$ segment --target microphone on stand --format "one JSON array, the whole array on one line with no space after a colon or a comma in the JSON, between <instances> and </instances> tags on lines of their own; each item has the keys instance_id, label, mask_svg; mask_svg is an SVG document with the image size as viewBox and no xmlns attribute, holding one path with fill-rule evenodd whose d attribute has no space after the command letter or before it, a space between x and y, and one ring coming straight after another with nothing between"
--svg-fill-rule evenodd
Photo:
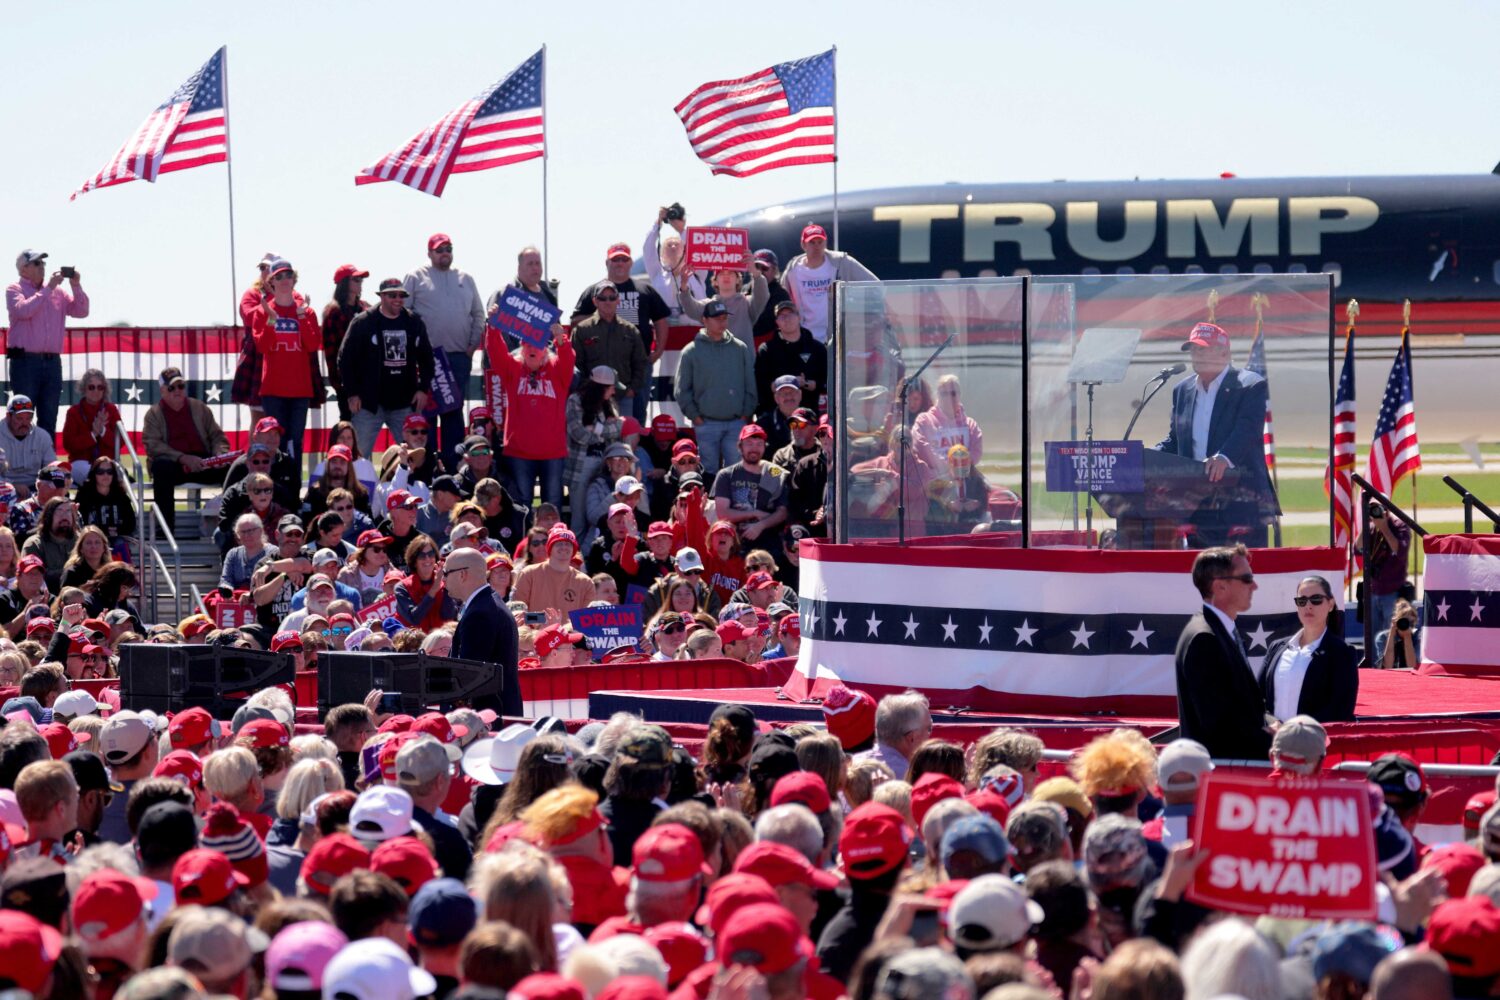
<instances>
[{"instance_id":1,"label":"microphone on stand","mask_svg":"<svg viewBox=\"0 0 1500 1000\"><path fill-rule=\"evenodd\" d=\"M1177 363L1163 368L1151 381L1164 380L1181 373L1187 369L1185 363Z\"/></svg>"},{"instance_id":2,"label":"microphone on stand","mask_svg":"<svg viewBox=\"0 0 1500 1000\"><path fill-rule=\"evenodd\" d=\"M1151 379L1147 382L1143 388L1141 399L1136 403L1136 411L1129 421L1123 437L1127 440L1146 406L1169 378L1186 370L1186 364L1178 363L1163 368Z\"/></svg>"}]
</instances>

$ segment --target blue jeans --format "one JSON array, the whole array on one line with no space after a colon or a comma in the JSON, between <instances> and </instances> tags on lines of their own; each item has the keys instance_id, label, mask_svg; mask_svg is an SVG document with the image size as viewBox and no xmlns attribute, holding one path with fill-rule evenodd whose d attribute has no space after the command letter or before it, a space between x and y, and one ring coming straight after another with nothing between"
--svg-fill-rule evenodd
<instances>
[{"instance_id":1,"label":"blue jeans","mask_svg":"<svg viewBox=\"0 0 1500 1000\"><path fill-rule=\"evenodd\" d=\"M650 401L650 380L648 376L648 383L647 387L639 391L632 397L627 400L621 400L621 411L623 415L627 409L644 428L648 424L647 419L648 406Z\"/></svg>"},{"instance_id":2,"label":"blue jeans","mask_svg":"<svg viewBox=\"0 0 1500 1000\"><path fill-rule=\"evenodd\" d=\"M395 410L383 409L376 410L364 405L360 411L351 415L350 420L354 427L359 451L365 457L371 457L382 425L389 429L397 444L403 440L402 425L406 418L412 412L410 407Z\"/></svg>"},{"instance_id":3,"label":"blue jeans","mask_svg":"<svg viewBox=\"0 0 1500 1000\"><path fill-rule=\"evenodd\" d=\"M439 435L440 455L445 467L451 471L458 468L456 449L463 439L467 425L467 395L472 369L472 356L465 352L444 351L453 373L456 389L461 402L457 409L439 415Z\"/></svg>"},{"instance_id":4,"label":"blue jeans","mask_svg":"<svg viewBox=\"0 0 1500 1000\"><path fill-rule=\"evenodd\" d=\"M43 355L28 352L24 355L10 360L9 369L11 395L25 395L31 399L36 408L35 425L53 435L57 433L57 415L62 389L61 362L59 355Z\"/></svg>"},{"instance_id":5,"label":"blue jeans","mask_svg":"<svg viewBox=\"0 0 1500 1000\"><path fill-rule=\"evenodd\" d=\"M1399 593L1373 594L1367 592L1366 619L1372 621L1374 626L1375 651L1371 662L1378 665L1383 656Z\"/></svg>"},{"instance_id":6,"label":"blue jeans","mask_svg":"<svg viewBox=\"0 0 1500 1000\"><path fill-rule=\"evenodd\" d=\"M706 486L711 488L712 478L720 469L739 461L738 434L745 425L745 420L706 420L695 431L701 462L704 469Z\"/></svg>"},{"instance_id":7,"label":"blue jeans","mask_svg":"<svg viewBox=\"0 0 1500 1000\"><path fill-rule=\"evenodd\" d=\"M563 495L562 477L566 459L528 459L510 456L504 456L503 466L509 481L508 488L516 501L530 507L539 480L541 487L541 501L555 505L561 512Z\"/></svg>"},{"instance_id":8,"label":"blue jeans","mask_svg":"<svg viewBox=\"0 0 1500 1000\"><path fill-rule=\"evenodd\" d=\"M309 399L286 397L262 396L262 408L266 416L275 417L285 430L281 448L299 462L304 451L304 436L310 404Z\"/></svg>"}]
</instances>

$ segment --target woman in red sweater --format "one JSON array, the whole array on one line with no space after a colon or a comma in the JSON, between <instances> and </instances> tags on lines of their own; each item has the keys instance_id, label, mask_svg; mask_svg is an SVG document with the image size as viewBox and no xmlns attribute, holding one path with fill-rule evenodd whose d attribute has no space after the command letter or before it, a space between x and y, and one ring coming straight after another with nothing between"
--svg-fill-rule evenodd
<instances>
[{"instance_id":1,"label":"woman in red sweater","mask_svg":"<svg viewBox=\"0 0 1500 1000\"><path fill-rule=\"evenodd\" d=\"M524 342L519 349L520 359L505 350L504 336L493 327L487 327L487 353L491 369L500 376L505 402L503 457L511 495L529 508L539 479L542 501L562 507L562 478L568 450L566 430L566 405L575 362L575 353L560 324L552 327L554 352Z\"/></svg>"},{"instance_id":2,"label":"woman in red sweater","mask_svg":"<svg viewBox=\"0 0 1500 1000\"><path fill-rule=\"evenodd\" d=\"M83 483L88 478L88 470L93 461L102 457L115 459L119 456L116 429L121 421L121 413L109 397L109 384L102 371L96 368L89 368L82 374L77 384L79 402L69 407L66 413L63 431L63 446L73 464L73 478L75 483Z\"/></svg>"},{"instance_id":3,"label":"woman in red sweater","mask_svg":"<svg viewBox=\"0 0 1500 1000\"><path fill-rule=\"evenodd\" d=\"M283 446L295 459L301 456L308 411L312 401L323 399L323 383L318 359L322 346L322 331L317 315L294 292L297 276L290 263L282 258L271 263L269 278L271 295L254 315L252 333L255 346L261 357L261 404L266 415L275 417L285 429Z\"/></svg>"}]
</instances>

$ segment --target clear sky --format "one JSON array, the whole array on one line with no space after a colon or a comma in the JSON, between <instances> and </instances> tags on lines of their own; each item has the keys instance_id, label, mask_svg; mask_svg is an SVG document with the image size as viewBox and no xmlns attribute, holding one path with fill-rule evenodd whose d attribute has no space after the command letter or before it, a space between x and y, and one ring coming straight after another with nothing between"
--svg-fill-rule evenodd
<instances>
[{"instance_id":1,"label":"clear sky","mask_svg":"<svg viewBox=\"0 0 1500 1000\"><path fill-rule=\"evenodd\" d=\"M6 265L25 246L51 251L53 264L76 264L94 303L90 324L174 325L228 322L232 315L225 167L212 166L91 193L70 204L67 196L98 169L147 114L222 45L227 43L239 289L266 249L290 258L315 304L327 301L334 267L347 260L386 277L425 263L425 236L440 229L454 236L457 266L474 273L485 295L512 275L516 249L542 239L540 162L454 177L440 200L392 183L355 188L354 174L547 44L551 270L567 302L601 273L604 247L621 238L637 250L658 206L679 199L697 221L828 192L830 167L797 167L746 179L715 177L693 156L671 107L696 85L837 46L841 190L908 184L1148 177L1486 173L1500 157L1499 9L1489 3L928 3L885 2L745 5L324 2L271 5L83 2L18 5L6 12L5 100L0 103L0 221Z\"/></svg>"}]
</instances>

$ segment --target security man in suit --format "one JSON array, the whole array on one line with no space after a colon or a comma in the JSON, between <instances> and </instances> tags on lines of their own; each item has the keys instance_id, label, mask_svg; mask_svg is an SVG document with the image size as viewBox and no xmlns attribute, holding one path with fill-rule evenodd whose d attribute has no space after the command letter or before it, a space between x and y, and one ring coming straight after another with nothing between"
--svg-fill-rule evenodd
<instances>
[{"instance_id":1,"label":"security man in suit","mask_svg":"<svg viewBox=\"0 0 1500 1000\"><path fill-rule=\"evenodd\" d=\"M1200 741L1214 758L1267 760L1272 739L1262 694L1236 626L1236 616L1250 608L1256 585L1245 546L1207 548L1196 557L1191 577L1204 601L1202 609L1192 617L1179 638L1175 658L1178 710L1182 737Z\"/></svg>"},{"instance_id":2,"label":"security man in suit","mask_svg":"<svg viewBox=\"0 0 1500 1000\"><path fill-rule=\"evenodd\" d=\"M504 598L488 585L485 556L478 549L457 549L448 556L442 569L444 588L461 605L452 650L452 657L495 664L500 675L501 685L499 698L476 698L475 709L492 708L504 716L521 717L523 707L518 675L518 629Z\"/></svg>"},{"instance_id":3,"label":"security man in suit","mask_svg":"<svg viewBox=\"0 0 1500 1000\"><path fill-rule=\"evenodd\" d=\"M1155 448L1202 462L1209 483L1221 483L1229 470L1238 470L1238 484L1221 495L1210 497L1189 519L1196 529L1187 542L1192 549L1225 544L1231 540L1262 548L1266 544L1268 523L1281 512L1264 462L1263 429L1268 393L1265 378L1232 365L1230 338L1223 328L1207 322L1195 324L1180 349L1191 352L1193 374L1175 385L1169 434Z\"/></svg>"}]
</instances>

